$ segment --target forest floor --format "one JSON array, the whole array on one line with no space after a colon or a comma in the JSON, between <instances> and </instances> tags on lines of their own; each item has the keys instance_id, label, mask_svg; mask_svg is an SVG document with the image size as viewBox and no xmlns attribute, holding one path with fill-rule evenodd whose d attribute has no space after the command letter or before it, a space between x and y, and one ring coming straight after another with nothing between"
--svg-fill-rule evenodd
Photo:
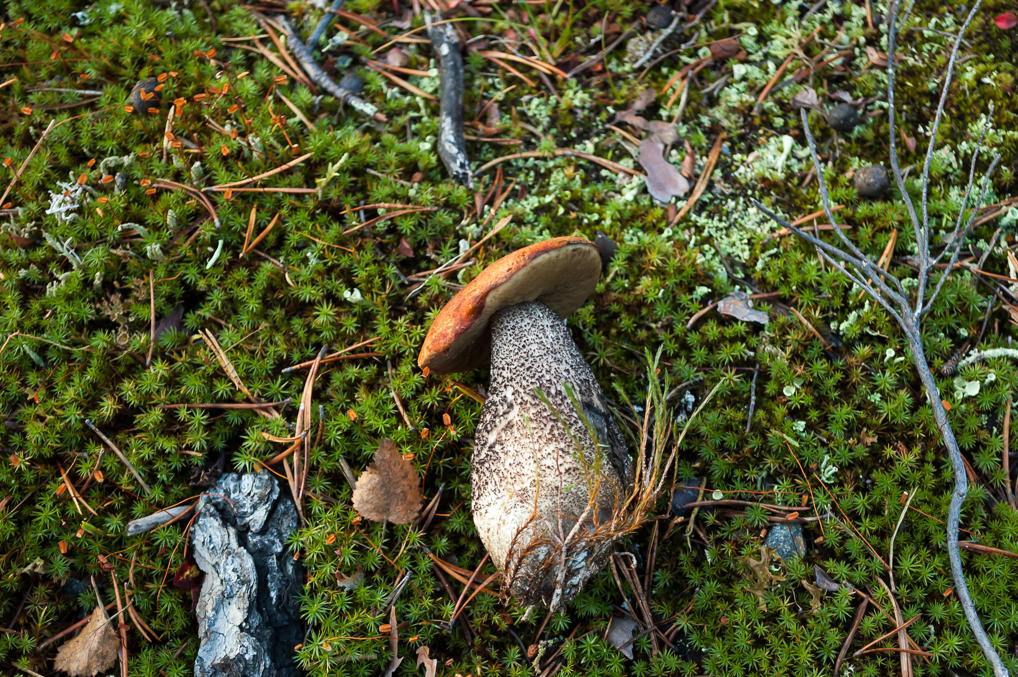
<instances>
[{"instance_id":1,"label":"forest floor","mask_svg":"<svg viewBox=\"0 0 1018 677\"><path fill-rule=\"evenodd\" d=\"M451 2L350 0L332 17L313 57L369 107L344 103L307 79L276 16L283 13L305 41L326 11L305 2L8 2L0 13L0 667L2 674L51 674L58 649L100 602L116 620L116 647L130 675L189 675L198 645L186 519L138 536L124 534L128 521L193 501L225 471L269 470L306 476L301 527L290 543L307 576L299 605L308 630L295 658L308 675L378 675L403 658L393 674L505 675L991 675L952 591L944 524L954 479L902 332L885 311L818 256L817 249L770 222L752 199L832 240L799 114L807 108L837 218L860 249L914 287L917 244L897 186L867 199L856 190L856 173L888 162L887 6L878 0L637 2L548 0ZM415 360L431 319L458 288L500 255L554 235L599 235L618 246L593 298L568 323L636 450L649 389L671 394L668 429L681 429L710 390L717 392L688 426L667 489L643 526L620 539L613 563L562 612L529 614L486 580L493 572L470 516L470 444L488 376L483 369L446 377L423 374ZM961 521L962 557L976 608L1000 656L1018 673L1018 459L1009 433L1018 366L1012 354L963 363L981 350L1010 347L1018 325L1016 43L1009 0L987 0L962 43L930 169L929 216L936 250L953 229L981 134L976 186L994 153L1002 155L959 261L924 323L924 341L972 483ZM898 148L908 191L915 195L951 46L968 10L955 3L918 0L901 34L897 66ZM369 522L354 512L346 466L359 475L386 438L418 469L426 509L406 526ZM441 74L421 11L438 8L463 43L465 143L473 186L454 182L436 152Z\"/></svg>"}]
</instances>

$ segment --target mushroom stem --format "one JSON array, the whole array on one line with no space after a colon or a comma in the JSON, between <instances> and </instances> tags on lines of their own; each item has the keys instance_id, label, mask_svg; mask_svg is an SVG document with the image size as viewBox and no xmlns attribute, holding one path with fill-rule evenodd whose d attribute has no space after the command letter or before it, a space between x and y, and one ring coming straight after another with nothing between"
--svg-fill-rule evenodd
<instances>
[{"instance_id":1,"label":"mushroom stem","mask_svg":"<svg viewBox=\"0 0 1018 677\"><path fill-rule=\"evenodd\" d=\"M603 393L559 316L542 302L528 302L506 307L494 315L491 324L491 383L476 431L472 470L474 520L481 538L515 596L525 603L543 603L554 609L572 598L589 578L606 564L611 545L611 525L633 476L623 437L608 409Z\"/></svg>"}]
</instances>

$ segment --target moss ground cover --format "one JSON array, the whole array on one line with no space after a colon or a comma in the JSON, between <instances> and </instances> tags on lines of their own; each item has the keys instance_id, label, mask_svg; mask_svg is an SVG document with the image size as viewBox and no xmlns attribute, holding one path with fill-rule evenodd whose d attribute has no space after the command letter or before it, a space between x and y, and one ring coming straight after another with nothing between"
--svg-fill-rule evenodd
<instances>
[{"instance_id":1,"label":"moss ground cover","mask_svg":"<svg viewBox=\"0 0 1018 677\"><path fill-rule=\"evenodd\" d=\"M0 655L4 674L49 673L57 644L44 642L94 609L91 576L108 604L115 580L153 634L127 632L131 675L189 675L197 643L190 593L171 584L188 557L183 523L127 538L126 522L197 495L220 470L255 470L287 447L307 371L283 369L313 359L324 346L351 351L321 368L315 387L305 524L291 541L308 574L300 608L309 629L296 657L309 674L379 675L390 661L387 604L398 582L411 575L395 602L403 674L415 674L416 651L427 645L442 674L831 675L863 597L848 586L818 590L815 567L871 596L843 665L864 676L900 671L895 633L858 657L853 653L895 629L895 606L920 652L911 656L916 675L987 673L951 591L943 527L952 474L902 338L890 318L795 238L780 236L748 201L754 196L793 220L820 209L793 98L811 86L825 107L847 98L864 113L856 130L838 134L814 117L832 197L859 247L907 279L915 245L899 200L860 201L851 183L855 169L887 160L883 3L717 2L694 23L661 41L659 56L633 67L657 38L642 6L609 1L478 4L476 14L450 13L473 42L466 56L465 118L473 167L520 153L478 173L474 192L450 181L436 155L438 74L418 18L391 4L352 0L323 38L327 71L355 70L388 123L370 121L298 81L252 9L217 0L189 4L8 2L0 35L0 186L13 185L0 209ZM711 389L722 384L683 442L675 476L700 479L708 502L691 521L654 520L619 544L636 573L598 576L569 609L549 618L482 591L461 612L455 566L473 572L484 556L469 513L469 457L482 371L447 379L422 375L415 358L429 321L459 285L505 252L545 237L578 234L593 238L599 228L620 245L596 297L570 320L572 332L634 439L647 386L646 354L662 350L656 378L671 391L677 422ZM979 14L964 47L934 163L931 213L938 238L951 231L967 177L967 159L987 121L986 149L1003 154L982 220L927 321L925 342L972 476L962 524L968 580L987 631L1014 673L1018 666L1018 516L1012 495L1018 461L1004 444L1018 368L1005 357L956 366L969 351L1008 346L1014 333L1016 160L1014 34L993 25L1008 3L990 0ZM919 1L901 47L898 95L904 160L917 175L949 45L962 20L953 4ZM654 202L637 176L635 129L615 120L648 87L657 95L641 116L673 122L695 157L694 181L712 167L705 190L687 215ZM435 516L405 527L362 522L353 510L342 462L362 471L385 436L413 458ZM766 531L796 507L807 555L759 566ZM657 630L638 625L631 661L603 638L613 614L643 598ZM771 319L765 328L702 310L736 289L758 294ZM125 110L134 83L152 76L162 85L157 115ZM516 52L568 72L624 36L601 62L566 79L499 56ZM366 65L400 48L411 91ZM309 6L265 3L264 14L286 11L306 36L322 14ZM281 413L165 405L250 402L236 382ZM734 35L745 54L714 59L710 45ZM445 274L433 274L509 218L507 225ZM86 422L117 444L148 486L148 492ZM607 168L572 154L528 154L569 148L608 161ZM228 356L232 376L214 353L216 342ZM272 172L232 189L205 190ZM678 165L686 152L681 141L669 158Z\"/></svg>"}]
</instances>

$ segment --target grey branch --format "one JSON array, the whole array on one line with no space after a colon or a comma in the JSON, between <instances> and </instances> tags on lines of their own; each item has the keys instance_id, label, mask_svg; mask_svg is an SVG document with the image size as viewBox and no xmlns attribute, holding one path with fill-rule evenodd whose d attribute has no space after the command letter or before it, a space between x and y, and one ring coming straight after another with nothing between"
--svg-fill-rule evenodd
<instances>
[{"instance_id":1,"label":"grey branch","mask_svg":"<svg viewBox=\"0 0 1018 677\"><path fill-rule=\"evenodd\" d=\"M358 112L380 122L387 122L387 117L383 114L372 104L362 99L350 90L342 87L332 80L329 76L315 61L310 49L301 41L297 32L284 15L278 15L274 18L287 33L287 45L309 78L327 92L340 100Z\"/></svg>"},{"instance_id":2,"label":"grey branch","mask_svg":"<svg viewBox=\"0 0 1018 677\"><path fill-rule=\"evenodd\" d=\"M431 15L426 13L425 18L429 39L438 57L440 76L440 119L438 141L438 151L440 158L453 179L459 183L472 188L472 174L464 140L463 113L463 62L460 50L460 42L456 33L451 24L433 21Z\"/></svg>"},{"instance_id":3,"label":"grey branch","mask_svg":"<svg viewBox=\"0 0 1018 677\"><path fill-rule=\"evenodd\" d=\"M822 257L884 307L900 326L908 343L916 371L923 385L951 463L954 481L947 517L947 548L955 591L973 635L996 677L1006 677L1008 673L984 629L965 580L958 542L961 509L967 495L968 483L964 462L936 381L929 367L922 340L921 320L936 299L956 263L964 240L973 226L976 215L986 196L990 179L1000 158L999 154L993 158L983 179L980 194L965 219L974 182L978 150L983 140L982 134L971 162L968 183L952 236L936 258L931 257L930 228L928 211L929 169L959 50L964 35L982 0L974 3L954 41L940 99L935 113L921 179L921 200L919 213L907 190L900 167L896 144L894 89L896 67L895 52L897 37L912 8L911 0L901 17L898 0L892 0L888 13L888 48L889 160L894 178L914 229L919 259L918 281L915 298L910 299L899 279L878 266L849 239L837 224L830 207L827 185L823 175L815 140L810 129L806 110L802 112L803 127L817 174L819 191L826 216L844 248L830 244L794 226L754 200L757 207L770 218L816 247ZM930 274L945 256L950 249L949 263L927 300Z\"/></svg>"}]
</instances>

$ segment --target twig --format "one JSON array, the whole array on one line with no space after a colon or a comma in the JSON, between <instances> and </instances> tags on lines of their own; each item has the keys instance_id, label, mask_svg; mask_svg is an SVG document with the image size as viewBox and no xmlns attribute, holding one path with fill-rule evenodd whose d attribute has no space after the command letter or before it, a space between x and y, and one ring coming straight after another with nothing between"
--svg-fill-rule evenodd
<instances>
[{"instance_id":1,"label":"twig","mask_svg":"<svg viewBox=\"0 0 1018 677\"><path fill-rule=\"evenodd\" d=\"M433 48L438 56L440 77L440 119L438 139L438 154L450 175L455 181L470 188L473 184L471 171L465 144L463 126L463 63L460 51L460 41L451 23L433 22L431 14L426 12L425 17L427 32Z\"/></svg>"},{"instance_id":2,"label":"twig","mask_svg":"<svg viewBox=\"0 0 1018 677\"><path fill-rule=\"evenodd\" d=\"M344 0L334 0L312 33L308 40L307 45L308 49L314 49L317 45L331 20L335 18L334 15L341 7Z\"/></svg>"},{"instance_id":3,"label":"twig","mask_svg":"<svg viewBox=\"0 0 1018 677\"><path fill-rule=\"evenodd\" d=\"M982 351L974 351L958 363L958 368L960 369L980 361L987 359L1003 358L1018 359L1018 349L1008 348L995 348Z\"/></svg>"},{"instance_id":4,"label":"twig","mask_svg":"<svg viewBox=\"0 0 1018 677\"><path fill-rule=\"evenodd\" d=\"M308 77L316 84L329 93L358 112L379 122L388 122L387 117L383 114L372 104L362 99L353 92L335 83L329 76L315 61L308 46L302 43L296 31L284 15L278 15L274 18L288 34L287 39L287 45Z\"/></svg>"},{"instance_id":5,"label":"twig","mask_svg":"<svg viewBox=\"0 0 1018 677\"><path fill-rule=\"evenodd\" d=\"M921 178L922 187L921 218L905 186L896 146L894 83L896 64L894 49L898 33L911 8L910 3L899 23L899 2L894 0L888 9L888 76L889 158L893 174L914 229L919 261L919 275L914 301L896 276L882 269L849 240L840 227L834 229L844 248L830 244L790 224L756 201L758 208L778 223L789 228L801 238L817 247L821 257L875 300L893 317L905 335L916 371L922 383L951 462L954 484L949 505L946 533L951 573L956 593L973 636L997 677L1005 677L1008 673L983 627L966 582L960 554L958 537L961 509L968 491L965 463L948 417L939 388L929 366L923 344L921 320L932 304L957 261L960 248L984 199L989 179L999 160L999 155L992 160L983 181L983 189L964 227L962 223L973 183L974 167L978 151L973 154L969 183L955 229L954 237L937 257L931 260L929 220L927 206L930 163L953 74L953 69L964 33L982 2L978 0L973 4L952 48L947 72L931 131L926 163ZM809 126L807 114L804 109L801 115L805 134L817 176L818 188L828 222L835 224L815 140ZM932 294L926 299L930 273L949 249L952 256ZM904 661L909 655L903 652L903 670L911 671Z\"/></svg>"},{"instance_id":6,"label":"twig","mask_svg":"<svg viewBox=\"0 0 1018 677\"><path fill-rule=\"evenodd\" d=\"M683 16L681 12L675 12L672 22L665 28L661 32L657 38L650 46L641 58L633 64L633 69L636 70L640 68L652 57L654 53L664 40L668 38L679 26Z\"/></svg>"},{"instance_id":7,"label":"twig","mask_svg":"<svg viewBox=\"0 0 1018 677\"><path fill-rule=\"evenodd\" d=\"M94 425L90 419L86 419L84 423L114 452L135 478L146 493L151 493L151 490L141 477L139 473L127 458L125 454L104 434Z\"/></svg>"},{"instance_id":8,"label":"twig","mask_svg":"<svg viewBox=\"0 0 1018 677\"><path fill-rule=\"evenodd\" d=\"M30 161L42 144L45 139L56 125L56 120L51 120L25 159L15 172L10 182L0 197L0 205L3 205L8 195L20 177Z\"/></svg>"},{"instance_id":9,"label":"twig","mask_svg":"<svg viewBox=\"0 0 1018 677\"><path fill-rule=\"evenodd\" d=\"M837 657L834 669L834 676L838 677L842 663L846 657L856 633L868 607L869 601L867 597L864 597L857 610L848 634Z\"/></svg>"},{"instance_id":10,"label":"twig","mask_svg":"<svg viewBox=\"0 0 1018 677\"><path fill-rule=\"evenodd\" d=\"M888 594L893 608L895 618L896 626L894 630L898 636L899 648L901 652L899 656L902 677L913 677L914 672L912 663L911 654L909 653L907 627L919 617L918 614L909 621L905 623L900 606L897 600L882 578L877 577L877 580Z\"/></svg>"},{"instance_id":11,"label":"twig","mask_svg":"<svg viewBox=\"0 0 1018 677\"><path fill-rule=\"evenodd\" d=\"M756 387L759 370L759 363L755 366L751 386L751 394L745 430L745 435L750 433L756 402Z\"/></svg>"}]
</instances>

